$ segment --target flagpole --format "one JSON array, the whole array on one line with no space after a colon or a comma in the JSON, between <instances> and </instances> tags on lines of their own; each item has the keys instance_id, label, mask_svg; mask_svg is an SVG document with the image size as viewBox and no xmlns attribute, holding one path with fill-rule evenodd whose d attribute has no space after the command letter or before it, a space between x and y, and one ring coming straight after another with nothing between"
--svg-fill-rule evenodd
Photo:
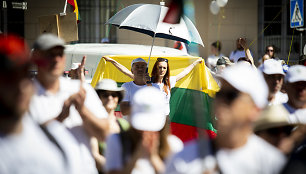
<instances>
[{"instance_id":1,"label":"flagpole","mask_svg":"<svg viewBox=\"0 0 306 174\"><path fill-rule=\"evenodd\" d=\"M65 2L63 13L60 13L61 17L62 16L66 15L67 1L67 0Z\"/></svg>"}]
</instances>

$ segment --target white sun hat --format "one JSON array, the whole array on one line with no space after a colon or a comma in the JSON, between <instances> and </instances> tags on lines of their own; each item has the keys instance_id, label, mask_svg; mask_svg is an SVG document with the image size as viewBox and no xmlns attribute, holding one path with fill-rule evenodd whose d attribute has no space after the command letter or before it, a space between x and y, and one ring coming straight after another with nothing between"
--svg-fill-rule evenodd
<instances>
[{"instance_id":1,"label":"white sun hat","mask_svg":"<svg viewBox=\"0 0 306 174\"><path fill-rule=\"evenodd\" d=\"M166 104L165 98L161 91L154 87L145 87L138 90L135 94L132 100L132 105L131 124L135 129L145 131L159 131L164 127L166 120L165 110L166 108Z\"/></svg>"},{"instance_id":2,"label":"white sun hat","mask_svg":"<svg viewBox=\"0 0 306 174\"><path fill-rule=\"evenodd\" d=\"M227 68L222 72L221 77L238 90L245 93L249 94L252 98L257 107L261 108L265 107L267 103L268 93L268 88L266 83L261 72L246 64L242 63L238 63L235 65L231 66Z\"/></svg>"},{"instance_id":3,"label":"white sun hat","mask_svg":"<svg viewBox=\"0 0 306 174\"><path fill-rule=\"evenodd\" d=\"M262 65L259 67L259 71L260 70L264 73L268 75L278 74L285 75L284 70L283 72L282 64L281 62L273 59L269 59L269 60L264 61Z\"/></svg>"},{"instance_id":4,"label":"white sun hat","mask_svg":"<svg viewBox=\"0 0 306 174\"><path fill-rule=\"evenodd\" d=\"M131 65L131 66L135 63L139 62L143 62L147 64L147 62L143 59L139 57L140 58L133 59Z\"/></svg>"},{"instance_id":5,"label":"white sun hat","mask_svg":"<svg viewBox=\"0 0 306 174\"><path fill-rule=\"evenodd\" d=\"M306 66L300 65L293 65L295 66L291 66L287 72L286 76L285 77L285 81L290 83L294 83L300 81L306 81Z\"/></svg>"},{"instance_id":6,"label":"white sun hat","mask_svg":"<svg viewBox=\"0 0 306 174\"><path fill-rule=\"evenodd\" d=\"M96 85L95 90L97 91L101 90L110 91L120 92L121 97L118 97L122 99L124 98L125 90L123 87L117 87L117 83L114 80L110 79L104 79L102 80Z\"/></svg>"}]
</instances>

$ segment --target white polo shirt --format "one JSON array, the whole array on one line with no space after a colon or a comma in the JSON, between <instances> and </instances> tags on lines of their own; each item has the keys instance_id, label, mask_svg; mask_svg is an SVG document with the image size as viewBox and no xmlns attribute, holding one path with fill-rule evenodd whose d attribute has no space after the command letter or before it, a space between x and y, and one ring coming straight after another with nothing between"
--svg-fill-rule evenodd
<instances>
[{"instance_id":1,"label":"white polo shirt","mask_svg":"<svg viewBox=\"0 0 306 174\"><path fill-rule=\"evenodd\" d=\"M36 92L32 98L30 105L29 113L33 118L36 121L40 124L44 123L47 121L56 117L61 113L64 102L67 99L73 94L78 93L80 86L80 81L67 79L63 77L59 77L60 84L59 91L55 94L49 92L45 90L43 86L35 79L34 81L34 85L36 88ZM83 162L84 171L86 171L89 173L97 173L94 160L91 153L90 146L90 140L82 125L83 123L82 119L77 111L73 105L70 109L70 113L63 123L70 131L74 136L78 142L80 146L81 150L81 154ZM83 87L86 92L85 106L98 118L107 118L107 113L95 91L89 84L83 83Z\"/></svg>"}]
</instances>

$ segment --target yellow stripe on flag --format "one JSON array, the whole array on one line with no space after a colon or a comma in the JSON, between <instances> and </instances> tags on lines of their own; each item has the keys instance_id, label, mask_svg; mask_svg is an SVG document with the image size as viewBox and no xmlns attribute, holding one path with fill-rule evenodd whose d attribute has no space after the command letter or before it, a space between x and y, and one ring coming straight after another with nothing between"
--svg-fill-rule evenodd
<instances>
[{"instance_id":1,"label":"yellow stripe on flag","mask_svg":"<svg viewBox=\"0 0 306 174\"><path fill-rule=\"evenodd\" d=\"M205 65L204 61L200 64L199 64L186 76L182 79L176 83L175 87L182 88L197 90L207 93L212 98L219 89L218 85ZM106 62L102 57L98 65L94 76L91 83L94 88L98 82L102 79L106 78L115 80L117 82L128 82L133 80L121 72L113 65L109 62ZM182 72L182 71L192 63L200 57L185 56L171 57L164 57L162 58L167 58L169 62L170 68L170 76L175 76ZM108 56L110 57L129 69L131 69L131 63L133 59L140 57L147 61L148 61L148 56L121 56L123 55L117 56ZM150 58L150 62L148 72L150 73L156 60L159 56L154 56Z\"/></svg>"}]
</instances>

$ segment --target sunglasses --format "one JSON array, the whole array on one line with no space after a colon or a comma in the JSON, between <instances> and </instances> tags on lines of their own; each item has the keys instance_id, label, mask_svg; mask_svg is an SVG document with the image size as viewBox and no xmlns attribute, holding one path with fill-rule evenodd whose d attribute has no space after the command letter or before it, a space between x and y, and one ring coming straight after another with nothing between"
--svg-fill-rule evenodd
<instances>
[{"instance_id":1,"label":"sunglasses","mask_svg":"<svg viewBox=\"0 0 306 174\"><path fill-rule=\"evenodd\" d=\"M110 96L115 97L119 97L119 96L118 92L107 91L101 90L99 91L97 91L98 96L102 97L103 98L108 98Z\"/></svg>"},{"instance_id":2,"label":"sunglasses","mask_svg":"<svg viewBox=\"0 0 306 174\"><path fill-rule=\"evenodd\" d=\"M283 133L287 136L288 136L292 133L293 127L294 126L285 126L283 127L271 128L266 130L268 134L275 136L280 135L282 133Z\"/></svg>"},{"instance_id":3,"label":"sunglasses","mask_svg":"<svg viewBox=\"0 0 306 174\"><path fill-rule=\"evenodd\" d=\"M266 52L274 52L274 50L266 50Z\"/></svg>"},{"instance_id":4,"label":"sunglasses","mask_svg":"<svg viewBox=\"0 0 306 174\"><path fill-rule=\"evenodd\" d=\"M229 105L239 96L240 92L236 90L226 90L224 91L220 90L220 91L216 93L216 98L223 100L225 103Z\"/></svg>"},{"instance_id":5,"label":"sunglasses","mask_svg":"<svg viewBox=\"0 0 306 174\"><path fill-rule=\"evenodd\" d=\"M168 64L168 59L164 58L157 58L157 61L160 62L167 62Z\"/></svg>"}]
</instances>

